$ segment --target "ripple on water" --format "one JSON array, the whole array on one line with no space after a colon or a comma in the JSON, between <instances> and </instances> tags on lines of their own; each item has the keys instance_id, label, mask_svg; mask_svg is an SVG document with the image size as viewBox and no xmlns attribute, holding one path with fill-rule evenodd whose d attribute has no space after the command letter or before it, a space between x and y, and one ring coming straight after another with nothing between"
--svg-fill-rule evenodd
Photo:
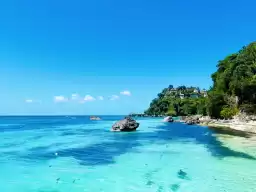
<instances>
[{"instance_id":1,"label":"ripple on water","mask_svg":"<svg viewBox=\"0 0 256 192\"><path fill-rule=\"evenodd\" d=\"M91 122L86 118L78 117L73 119L66 117L27 117L2 120L13 124L0 134L0 156L0 191L25 192L92 192L102 191L107 192L121 191L132 192L163 192L167 191L180 192L214 192L218 191L251 192L256 188L256 177L255 162L256 140L251 137L231 134L228 138L226 132L217 132L204 127L192 126L177 123L169 124L163 123L160 118L140 120L140 127L138 131L133 133L113 133L108 130L114 121L122 117L102 117L103 121ZM16 129L18 124L24 124L23 129Z\"/></svg>"}]
</instances>

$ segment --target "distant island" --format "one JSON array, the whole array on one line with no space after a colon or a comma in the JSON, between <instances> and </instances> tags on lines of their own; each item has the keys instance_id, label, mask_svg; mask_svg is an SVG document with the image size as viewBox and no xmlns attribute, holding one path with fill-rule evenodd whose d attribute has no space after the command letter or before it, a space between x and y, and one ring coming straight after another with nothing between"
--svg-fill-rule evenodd
<instances>
[{"instance_id":1,"label":"distant island","mask_svg":"<svg viewBox=\"0 0 256 192\"><path fill-rule=\"evenodd\" d=\"M192 87L181 86L175 87L171 85L163 89L151 103L148 109L144 113L145 116L186 116L197 115L208 116L215 119L230 119L239 113L242 113L250 115L256 114L256 42L254 42L244 47L236 53L231 54L218 62L217 67L217 71L211 75L213 81L213 85L209 90L201 89L197 87Z\"/></svg>"}]
</instances>

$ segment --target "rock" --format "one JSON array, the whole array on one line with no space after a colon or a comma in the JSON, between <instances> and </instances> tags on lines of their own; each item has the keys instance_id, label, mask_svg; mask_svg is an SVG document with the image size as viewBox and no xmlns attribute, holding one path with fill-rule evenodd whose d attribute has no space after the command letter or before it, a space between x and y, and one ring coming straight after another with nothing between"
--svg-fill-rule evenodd
<instances>
[{"instance_id":1,"label":"rock","mask_svg":"<svg viewBox=\"0 0 256 192\"><path fill-rule=\"evenodd\" d=\"M185 171L181 170L179 170L177 174L180 179L187 179L188 180L189 179L188 175Z\"/></svg>"},{"instance_id":2,"label":"rock","mask_svg":"<svg viewBox=\"0 0 256 192\"><path fill-rule=\"evenodd\" d=\"M172 117L173 116L169 116L165 117L163 121L166 122L173 122L174 121Z\"/></svg>"},{"instance_id":3,"label":"rock","mask_svg":"<svg viewBox=\"0 0 256 192\"><path fill-rule=\"evenodd\" d=\"M199 118L199 120L200 124L204 124L205 125L209 124L212 120L210 116L203 116Z\"/></svg>"},{"instance_id":4,"label":"rock","mask_svg":"<svg viewBox=\"0 0 256 192\"><path fill-rule=\"evenodd\" d=\"M191 120L187 120L184 122L188 125L193 125L194 123L195 122Z\"/></svg>"},{"instance_id":5,"label":"rock","mask_svg":"<svg viewBox=\"0 0 256 192\"><path fill-rule=\"evenodd\" d=\"M132 113L128 116L133 117L148 117L148 115L146 114L138 114Z\"/></svg>"},{"instance_id":6,"label":"rock","mask_svg":"<svg viewBox=\"0 0 256 192\"><path fill-rule=\"evenodd\" d=\"M199 117L196 116L192 117L194 116L189 116L191 117L187 117L185 120L185 123L188 125L199 124L200 122Z\"/></svg>"},{"instance_id":7,"label":"rock","mask_svg":"<svg viewBox=\"0 0 256 192\"><path fill-rule=\"evenodd\" d=\"M135 121L135 120L130 117L124 117L126 118L115 123L112 127L112 131L124 131L128 132L130 131L134 131L139 127L139 123Z\"/></svg>"},{"instance_id":8,"label":"rock","mask_svg":"<svg viewBox=\"0 0 256 192\"><path fill-rule=\"evenodd\" d=\"M90 120L101 120L100 117L92 116L91 115Z\"/></svg>"},{"instance_id":9,"label":"rock","mask_svg":"<svg viewBox=\"0 0 256 192\"><path fill-rule=\"evenodd\" d=\"M176 192L180 187L180 185L178 184L172 184L174 185L170 185L172 186L170 187L173 192Z\"/></svg>"}]
</instances>

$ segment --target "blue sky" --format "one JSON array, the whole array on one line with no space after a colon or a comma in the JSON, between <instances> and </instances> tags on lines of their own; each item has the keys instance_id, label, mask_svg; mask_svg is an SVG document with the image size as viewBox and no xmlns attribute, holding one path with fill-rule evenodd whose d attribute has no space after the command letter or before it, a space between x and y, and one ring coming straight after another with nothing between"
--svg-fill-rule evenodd
<instances>
[{"instance_id":1,"label":"blue sky","mask_svg":"<svg viewBox=\"0 0 256 192\"><path fill-rule=\"evenodd\" d=\"M159 91L170 84L177 85L190 85L208 88L211 84L210 74L215 71L217 62L228 54L237 51L243 46L255 40L256 28L255 12L256 2L252 0L237 1L233 0L216 0L212 1L198 0L189 1L171 0L131 0L127 1L113 0L96 0L92 1L76 0L71 1L35 0L9 0L0 2L0 98L0 115L22 114L33 115L48 114L52 115L63 114L126 114L130 112L142 112ZM124 95L120 93L126 91Z\"/></svg>"}]
</instances>

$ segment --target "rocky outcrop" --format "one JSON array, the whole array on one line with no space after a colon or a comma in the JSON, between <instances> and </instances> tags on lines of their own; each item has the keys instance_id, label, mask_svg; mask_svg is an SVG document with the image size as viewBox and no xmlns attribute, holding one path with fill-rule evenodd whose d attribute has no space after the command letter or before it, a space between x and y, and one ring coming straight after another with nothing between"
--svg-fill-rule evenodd
<instances>
[{"instance_id":1,"label":"rocky outcrop","mask_svg":"<svg viewBox=\"0 0 256 192\"><path fill-rule=\"evenodd\" d=\"M188 125L199 124L200 122L199 117L195 116L190 116L185 119L185 123Z\"/></svg>"},{"instance_id":2,"label":"rocky outcrop","mask_svg":"<svg viewBox=\"0 0 256 192\"><path fill-rule=\"evenodd\" d=\"M137 114L133 113L128 116L135 117L149 117L149 115L145 114Z\"/></svg>"},{"instance_id":3,"label":"rocky outcrop","mask_svg":"<svg viewBox=\"0 0 256 192\"><path fill-rule=\"evenodd\" d=\"M139 123L135 121L135 120L130 117L124 117L126 118L115 123L112 127L112 131L120 131L127 132L134 131L139 127Z\"/></svg>"},{"instance_id":4,"label":"rocky outcrop","mask_svg":"<svg viewBox=\"0 0 256 192\"><path fill-rule=\"evenodd\" d=\"M165 117L163 121L166 122L173 122L174 121L172 117L173 116L169 116Z\"/></svg>"},{"instance_id":5,"label":"rocky outcrop","mask_svg":"<svg viewBox=\"0 0 256 192\"><path fill-rule=\"evenodd\" d=\"M101 120L100 117L92 116L91 115L90 120Z\"/></svg>"},{"instance_id":6,"label":"rocky outcrop","mask_svg":"<svg viewBox=\"0 0 256 192\"><path fill-rule=\"evenodd\" d=\"M233 117L233 119L238 121L245 122L256 121L256 116L254 115L248 115L244 113L241 113L237 114L237 115Z\"/></svg>"}]
</instances>

